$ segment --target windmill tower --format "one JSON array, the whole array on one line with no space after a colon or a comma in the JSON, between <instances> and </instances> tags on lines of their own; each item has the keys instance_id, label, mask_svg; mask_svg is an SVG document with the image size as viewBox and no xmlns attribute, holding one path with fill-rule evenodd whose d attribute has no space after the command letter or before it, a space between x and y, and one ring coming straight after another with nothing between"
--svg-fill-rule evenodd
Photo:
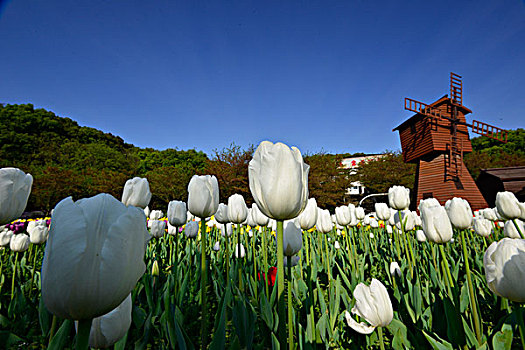
<instances>
[{"instance_id":1,"label":"windmill tower","mask_svg":"<svg viewBox=\"0 0 525 350\"><path fill-rule=\"evenodd\" d=\"M399 131L404 161L417 164L416 179L412 203L417 207L419 200L434 197L443 205L448 199L455 197L462 197L469 202L473 210L485 208L487 204L472 178L463 162L463 154L473 151L469 136L467 127L472 127L472 132L492 138L507 143L507 131L473 119L472 124L467 124L465 116L473 111L462 105L462 92L463 88L461 76L450 72L450 96L446 95L429 105L409 98L405 98L405 109L417 113L397 127L392 130Z\"/></svg>"}]
</instances>

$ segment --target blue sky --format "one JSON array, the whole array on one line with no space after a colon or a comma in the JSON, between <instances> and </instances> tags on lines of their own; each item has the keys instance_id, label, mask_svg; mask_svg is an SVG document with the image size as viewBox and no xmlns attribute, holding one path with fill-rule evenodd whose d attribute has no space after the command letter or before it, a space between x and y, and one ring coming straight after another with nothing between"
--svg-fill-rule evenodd
<instances>
[{"instance_id":1,"label":"blue sky","mask_svg":"<svg viewBox=\"0 0 525 350\"><path fill-rule=\"evenodd\" d=\"M407 96L429 103L447 93L450 71L463 75L465 105L474 111L473 118L505 128L525 127L525 2L517 0L485 1L162 1L104 1L0 0L0 103L30 103L76 120L80 125L90 126L121 136L125 141L141 147L195 149L210 153L233 142L243 147L268 139L297 146L304 153L323 151L331 153L362 152L372 153L400 149L399 136L391 130L412 115L403 109L403 98Z\"/></svg>"}]
</instances>

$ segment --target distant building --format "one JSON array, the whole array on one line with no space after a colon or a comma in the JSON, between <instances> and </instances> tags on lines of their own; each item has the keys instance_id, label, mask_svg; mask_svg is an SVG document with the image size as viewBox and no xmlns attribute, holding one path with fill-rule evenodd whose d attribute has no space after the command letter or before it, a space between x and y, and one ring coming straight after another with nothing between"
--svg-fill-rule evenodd
<instances>
[{"instance_id":1,"label":"distant building","mask_svg":"<svg viewBox=\"0 0 525 350\"><path fill-rule=\"evenodd\" d=\"M516 166L514 167L498 168L482 169L476 181L476 183L490 208L495 206L496 194L499 192L508 191L515 194L519 201L525 201L525 166Z\"/></svg>"},{"instance_id":2,"label":"distant building","mask_svg":"<svg viewBox=\"0 0 525 350\"><path fill-rule=\"evenodd\" d=\"M361 163L365 162L365 163L372 160L376 160L383 157L385 154L377 154L371 155L362 156L347 158L342 159L341 163L342 167L346 169L350 169L349 175L354 175L357 173L357 169ZM366 189L359 181L355 181L351 183L351 187L347 189L345 195L346 197L351 196L362 196L366 193Z\"/></svg>"}]
</instances>

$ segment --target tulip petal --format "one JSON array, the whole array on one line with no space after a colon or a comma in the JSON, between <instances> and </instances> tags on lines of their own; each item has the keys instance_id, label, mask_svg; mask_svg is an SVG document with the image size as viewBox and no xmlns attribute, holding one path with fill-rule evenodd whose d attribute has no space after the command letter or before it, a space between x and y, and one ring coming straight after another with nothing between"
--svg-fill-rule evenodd
<instances>
[{"instance_id":1,"label":"tulip petal","mask_svg":"<svg viewBox=\"0 0 525 350\"><path fill-rule=\"evenodd\" d=\"M345 316L348 326L355 330L357 332L363 334L370 334L374 331L376 327L368 325L363 322L358 323L358 322L353 319L348 311L345 311Z\"/></svg>"}]
</instances>

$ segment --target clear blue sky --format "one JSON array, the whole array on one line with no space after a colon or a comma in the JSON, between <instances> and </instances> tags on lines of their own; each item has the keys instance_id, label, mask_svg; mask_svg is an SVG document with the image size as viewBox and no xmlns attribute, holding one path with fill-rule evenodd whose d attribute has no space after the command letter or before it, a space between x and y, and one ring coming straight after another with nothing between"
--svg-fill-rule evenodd
<instances>
[{"instance_id":1,"label":"clear blue sky","mask_svg":"<svg viewBox=\"0 0 525 350\"><path fill-rule=\"evenodd\" d=\"M430 103L448 92L449 71L463 75L465 105L474 111L473 118L505 128L525 127L525 5L524 0L475 1L307 1L104 1L0 0L0 103L30 103L76 120L80 125L90 126L121 136L125 141L141 147L195 149L210 153L234 142L243 147L265 140L281 141L311 153L323 150L330 153L357 152L375 153L400 148L399 137L391 129L412 115L403 109L403 98L407 96Z\"/></svg>"}]
</instances>

